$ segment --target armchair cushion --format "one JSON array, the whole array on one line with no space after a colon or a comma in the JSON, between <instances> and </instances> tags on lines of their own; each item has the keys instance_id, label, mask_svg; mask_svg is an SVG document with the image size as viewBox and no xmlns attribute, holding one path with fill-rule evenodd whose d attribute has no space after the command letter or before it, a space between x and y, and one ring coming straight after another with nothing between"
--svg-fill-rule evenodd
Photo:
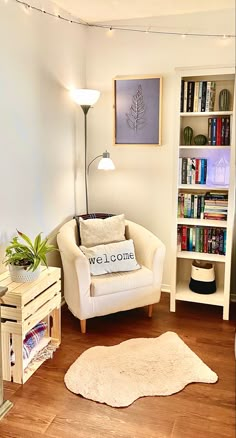
<instances>
[{"instance_id":1,"label":"armchair cushion","mask_svg":"<svg viewBox=\"0 0 236 438\"><path fill-rule=\"evenodd\" d=\"M135 256L134 244L132 239L119 242L106 244L107 245L99 245L92 247L88 248L84 246L80 246L81 250L88 260L89 261L90 271L91 275L101 275L109 273L118 272L123 272L136 270L141 268L137 262Z\"/></svg>"},{"instance_id":2,"label":"armchair cushion","mask_svg":"<svg viewBox=\"0 0 236 438\"><path fill-rule=\"evenodd\" d=\"M138 295L139 288L145 287L152 286L153 280L153 272L146 267L142 266L138 271L125 272L121 272L102 275L101 276L93 277L90 289L90 293L92 297L96 297L115 294L120 292L124 292L130 290L136 290Z\"/></svg>"},{"instance_id":3,"label":"armchair cushion","mask_svg":"<svg viewBox=\"0 0 236 438\"><path fill-rule=\"evenodd\" d=\"M81 240L81 244L86 247L92 247L98 245L121 241L125 240L125 221L124 214L120 214L122 215L112 216L105 219L89 219L85 220L81 217L79 217L80 235Z\"/></svg>"}]
</instances>

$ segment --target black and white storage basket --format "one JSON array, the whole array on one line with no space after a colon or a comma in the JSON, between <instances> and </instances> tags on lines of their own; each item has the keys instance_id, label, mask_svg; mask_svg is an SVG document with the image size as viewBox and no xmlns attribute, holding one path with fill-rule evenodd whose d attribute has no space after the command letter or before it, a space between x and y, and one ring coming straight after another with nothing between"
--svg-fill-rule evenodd
<instances>
[{"instance_id":1,"label":"black and white storage basket","mask_svg":"<svg viewBox=\"0 0 236 438\"><path fill-rule=\"evenodd\" d=\"M201 294L211 294L215 292L216 292L216 286L214 266L210 263L194 260L192 264L191 271L191 278L190 280L189 287L193 292Z\"/></svg>"}]
</instances>

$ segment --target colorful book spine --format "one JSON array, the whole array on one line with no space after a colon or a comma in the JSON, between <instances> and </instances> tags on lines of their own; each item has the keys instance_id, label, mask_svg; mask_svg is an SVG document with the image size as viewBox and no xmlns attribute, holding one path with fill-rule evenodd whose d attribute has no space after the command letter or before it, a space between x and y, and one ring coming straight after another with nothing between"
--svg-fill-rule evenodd
<instances>
[{"instance_id":1,"label":"colorful book spine","mask_svg":"<svg viewBox=\"0 0 236 438\"><path fill-rule=\"evenodd\" d=\"M225 117L225 124L224 141L224 145L230 145L230 117Z\"/></svg>"},{"instance_id":2,"label":"colorful book spine","mask_svg":"<svg viewBox=\"0 0 236 438\"><path fill-rule=\"evenodd\" d=\"M211 112L214 111L215 102L216 88L216 82L214 81L212 81L211 84L210 96L209 101L209 110L207 111Z\"/></svg>"},{"instance_id":3,"label":"colorful book spine","mask_svg":"<svg viewBox=\"0 0 236 438\"><path fill-rule=\"evenodd\" d=\"M211 81L207 81L206 93L206 97L205 110L207 112L209 112L210 100L211 85Z\"/></svg>"},{"instance_id":4,"label":"colorful book spine","mask_svg":"<svg viewBox=\"0 0 236 438\"><path fill-rule=\"evenodd\" d=\"M216 136L217 122L217 118L213 117L215 118L212 118L211 127L211 145L216 145Z\"/></svg>"},{"instance_id":5,"label":"colorful book spine","mask_svg":"<svg viewBox=\"0 0 236 438\"><path fill-rule=\"evenodd\" d=\"M195 82L194 95L194 99L193 110L194 112L198 112L198 104L199 88L199 82Z\"/></svg>"},{"instance_id":6,"label":"colorful book spine","mask_svg":"<svg viewBox=\"0 0 236 438\"><path fill-rule=\"evenodd\" d=\"M212 134L212 118L208 118L208 144L211 145L212 143L212 136L211 138Z\"/></svg>"},{"instance_id":7,"label":"colorful book spine","mask_svg":"<svg viewBox=\"0 0 236 438\"><path fill-rule=\"evenodd\" d=\"M199 81L199 86L198 101L198 112L201 112L201 108L202 92L202 87L203 81Z\"/></svg>"},{"instance_id":8,"label":"colorful book spine","mask_svg":"<svg viewBox=\"0 0 236 438\"><path fill-rule=\"evenodd\" d=\"M201 107L201 112L205 112L206 111L205 107L206 109L206 101L207 85L207 81L203 81L202 86L202 90Z\"/></svg>"},{"instance_id":9,"label":"colorful book spine","mask_svg":"<svg viewBox=\"0 0 236 438\"><path fill-rule=\"evenodd\" d=\"M186 81L184 81L184 97L183 108L183 112L187 112L187 98L188 86L188 82Z\"/></svg>"},{"instance_id":10,"label":"colorful book spine","mask_svg":"<svg viewBox=\"0 0 236 438\"><path fill-rule=\"evenodd\" d=\"M220 117L217 118L216 127L216 146L221 145L222 131L222 118Z\"/></svg>"},{"instance_id":11,"label":"colorful book spine","mask_svg":"<svg viewBox=\"0 0 236 438\"><path fill-rule=\"evenodd\" d=\"M186 81L182 80L181 81L181 92L180 107L180 112L183 112L184 108L184 82Z\"/></svg>"},{"instance_id":12,"label":"colorful book spine","mask_svg":"<svg viewBox=\"0 0 236 438\"><path fill-rule=\"evenodd\" d=\"M187 96L187 112L193 112L194 98L194 94L195 82L193 81L188 81Z\"/></svg>"}]
</instances>

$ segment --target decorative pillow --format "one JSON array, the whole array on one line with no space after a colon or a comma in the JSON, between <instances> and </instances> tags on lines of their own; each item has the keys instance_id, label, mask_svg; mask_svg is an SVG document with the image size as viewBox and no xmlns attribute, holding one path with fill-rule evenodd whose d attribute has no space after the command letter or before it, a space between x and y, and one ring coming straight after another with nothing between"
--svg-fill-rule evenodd
<instances>
[{"instance_id":1,"label":"decorative pillow","mask_svg":"<svg viewBox=\"0 0 236 438\"><path fill-rule=\"evenodd\" d=\"M123 214L101 219L91 219L83 220L80 216L79 221L80 229L81 245L88 247L96 246L97 245L121 241L125 240L125 221L124 214Z\"/></svg>"},{"instance_id":2,"label":"decorative pillow","mask_svg":"<svg viewBox=\"0 0 236 438\"><path fill-rule=\"evenodd\" d=\"M109 273L130 271L140 269L140 266L137 262L135 256L134 244L132 239L114 243L104 245L100 245L88 248L84 246L80 246L81 251L82 251L89 261L91 275L95 275L95 276Z\"/></svg>"}]
</instances>

